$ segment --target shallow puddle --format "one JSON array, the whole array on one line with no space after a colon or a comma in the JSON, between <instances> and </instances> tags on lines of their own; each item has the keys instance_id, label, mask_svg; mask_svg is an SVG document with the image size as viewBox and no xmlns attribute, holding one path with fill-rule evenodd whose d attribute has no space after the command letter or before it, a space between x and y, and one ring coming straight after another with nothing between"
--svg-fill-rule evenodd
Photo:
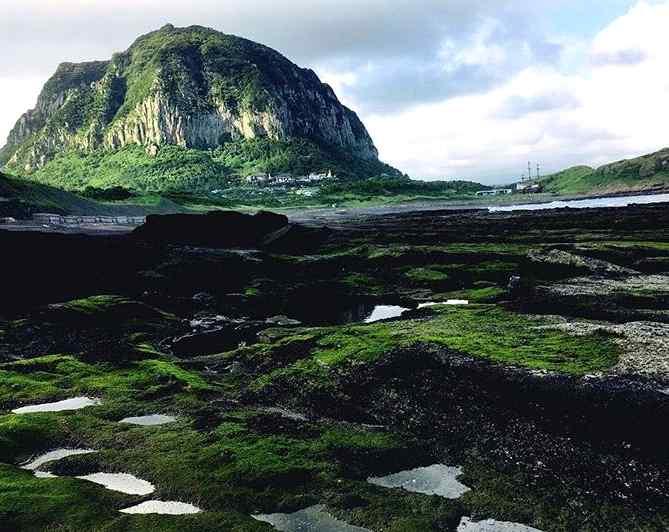
<instances>
[{"instance_id":1,"label":"shallow puddle","mask_svg":"<svg viewBox=\"0 0 669 532\"><path fill-rule=\"evenodd\" d=\"M467 517L463 517L457 529L457 532L543 532L538 529L517 523L497 521L490 519L476 522Z\"/></svg>"},{"instance_id":2,"label":"shallow puddle","mask_svg":"<svg viewBox=\"0 0 669 532\"><path fill-rule=\"evenodd\" d=\"M413 469L382 477L369 477L367 482L387 488L402 488L408 491L454 499L458 498L471 489L457 481L457 477L463 473L461 467L452 467L441 464L436 464L431 466Z\"/></svg>"},{"instance_id":3,"label":"shallow puddle","mask_svg":"<svg viewBox=\"0 0 669 532\"><path fill-rule=\"evenodd\" d=\"M367 315L364 319L364 323L373 323L378 321L401 317L405 313L413 309L395 305L376 305ZM447 305L454 306L469 305L469 300L451 299L450 300L438 302L428 302L419 304L417 308L420 309L427 308L439 305Z\"/></svg>"},{"instance_id":4,"label":"shallow puddle","mask_svg":"<svg viewBox=\"0 0 669 532\"><path fill-rule=\"evenodd\" d=\"M138 478L130 474L118 473L96 473L83 476L78 476L77 478L102 485L106 488L111 490L133 495L147 495L155 491L155 487L149 482Z\"/></svg>"},{"instance_id":5,"label":"shallow puddle","mask_svg":"<svg viewBox=\"0 0 669 532\"><path fill-rule=\"evenodd\" d=\"M77 397L69 399L56 402L33 405L22 407L12 410L13 413L18 414L22 414L44 412L55 412L75 410L81 409L89 406L93 406L101 404L100 400L87 397Z\"/></svg>"},{"instance_id":6,"label":"shallow puddle","mask_svg":"<svg viewBox=\"0 0 669 532\"><path fill-rule=\"evenodd\" d=\"M371 313L364 321L366 323L371 323L383 320L399 317L410 309L404 307L392 305L378 305L374 307Z\"/></svg>"},{"instance_id":7,"label":"shallow puddle","mask_svg":"<svg viewBox=\"0 0 669 532\"><path fill-rule=\"evenodd\" d=\"M127 417L119 421L119 423L128 424L138 425L143 426L156 426L171 423L176 421L176 417L166 415L156 414L151 415L142 416L134 417Z\"/></svg>"},{"instance_id":8,"label":"shallow puddle","mask_svg":"<svg viewBox=\"0 0 669 532\"><path fill-rule=\"evenodd\" d=\"M333 517L325 511L325 507L321 505L317 505L289 514L270 514L252 515L254 519L271 524L277 530L284 532L371 532L367 529L351 525Z\"/></svg>"},{"instance_id":9,"label":"shallow puddle","mask_svg":"<svg viewBox=\"0 0 669 532\"><path fill-rule=\"evenodd\" d=\"M120 512L128 514L153 514L176 515L196 514L202 511L201 509L191 504L174 501L166 501L150 500L131 507L120 510Z\"/></svg>"},{"instance_id":10,"label":"shallow puddle","mask_svg":"<svg viewBox=\"0 0 669 532\"><path fill-rule=\"evenodd\" d=\"M469 305L469 300L450 299L445 301L439 302L430 302L419 304L418 308L420 309L427 308L439 305L449 305L454 306Z\"/></svg>"},{"instance_id":11,"label":"shallow puddle","mask_svg":"<svg viewBox=\"0 0 669 532\"><path fill-rule=\"evenodd\" d=\"M34 471L34 476L38 478L57 478L57 475L55 475L49 472L39 471Z\"/></svg>"},{"instance_id":12,"label":"shallow puddle","mask_svg":"<svg viewBox=\"0 0 669 532\"><path fill-rule=\"evenodd\" d=\"M23 469L34 471L36 476L40 478L51 478L57 476L47 472L37 471L41 466L47 463L59 460L71 456L94 453L96 451L92 449L68 449L64 448L55 450L45 453L30 461L21 465Z\"/></svg>"},{"instance_id":13,"label":"shallow puddle","mask_svg":"<svg viewBox=\"0 0 669 532\"><path fill-rule=\"evenodd\" d=\"M287 419L295 421L308 421L308 417L300 413L279 407L268 407L263 409L263 412L271 414L276 414Z\"/></svg>"}]
</instances>

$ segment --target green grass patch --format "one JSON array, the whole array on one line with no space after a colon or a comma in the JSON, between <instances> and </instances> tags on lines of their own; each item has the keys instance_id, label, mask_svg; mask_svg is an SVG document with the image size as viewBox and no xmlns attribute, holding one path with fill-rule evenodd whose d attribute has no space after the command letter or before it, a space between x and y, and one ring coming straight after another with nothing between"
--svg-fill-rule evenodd
<instances>
[{"instance_id":1,"label":"green grass patch","mask_svg":"<svg viewBox=\"0 0 669 532\"><path fill-rule=\"evenodd\" d=\"M585 336L573 336L563 332L542 327L552 323L548 318L534 318L504 310L494 305L470 305L466 307L434 307L431 318L407 320L390 323L352 325L311 330L303 333L312 335L313 347L297 362L274 370L256 380L254 387L261 388L280 376L306 378L326 385L328 372L343 364L368 363L375 361L391 350L397 348L404 348L423 343L433 344L500 363L580 375L608 368L618 362L619 350L609 335L597 333ZM495 296L494 289L486 288L479 295ZM261 346L265 358L272 347Z\"/></svg>"},{"instance_id":2,"label":"green grass patch","mask_svg":"<svg viewBox=\"0 0 669 532\"><path fill-rule=\"evenodd\" d=\"M414 268L407 271L404 275L410 280L416 282L434 283L449 280L449 275L440 269L438 265L433 265L433 266Z\"/></svg>"},{"instance_id":3,"label":"green grass patch","mask_svg":"<svg viewBox=\"0 0 669 532\"><path fill-rule=\"evenodd\" d=\"M207 393L216 390L198 374L179 367L176 363L166 359L149 359L131 363L126 367L117 367L109 363L88 364L69 356L47 356L0 365L0 405L26 404L60 399L78 395L92 395L112 399L131 398L143 395L160 395L161 391L165 393Z\"/></svg>"},{"instance_id":4,"label":"green grass patch","mask_svg":"<svg viewBox=\"0 0 669 532\"><path fill-rule=\"evenodd\" d=\"M91 483L69 478L45 479L35 478L31 472L24 471L8 465L0 464L0 527L4 530L38 531L53 530L55 526L63 530L94 530L100 523L119 517L117 511L132 499L119 493L103 489Z\"/></svg>"}]
</instances>

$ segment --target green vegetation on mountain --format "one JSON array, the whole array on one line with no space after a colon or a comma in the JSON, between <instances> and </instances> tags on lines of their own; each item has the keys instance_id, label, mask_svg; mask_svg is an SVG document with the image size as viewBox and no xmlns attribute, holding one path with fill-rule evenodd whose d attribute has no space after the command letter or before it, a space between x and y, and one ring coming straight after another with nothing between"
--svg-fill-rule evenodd
<instances>
[{"instance_id":1,"label":"green vegetation on mountain","mask_svg":"<svg viewBox=\"0 0 669 532\"><path fill-rule=\"evenodd\" d=\"M588 166L574 166L548 176L540 180L546 192L561 193L565 193L574 192L583 188L584 184L584 179L593 173L594 169Z\"/></svg>"},{"instance_id":2,"label":"green vegetation on mountain","mask_svg":"<svg viewBox=\"0 0 669 532\"><path fill-rule=\"evenodd\" d=\"M320 194L332 196L349 194L361 197L374 197L413 196L418 200L421 196L426 198L437 197L454 199L471 197L475 193L488 187L474 182L457 180L451 181L435 181L431 182L415 180L401 177L385 176L352 182L342 182L327 184L323 188Z\"/></svg>"},{"instance_id":3,"label":"green vegetation on mountain","mask_svg":"<svg viewBox=\"0 0 669 532\"><path fill-rule=\"evenodd\" d=\"M119 186L142 192L197 191L217 189L248 174L289 172L298 175L331 170L342 178L366 178L383 174L399 175L398 171L380 162L376 148L358 116L340 103L329 85L321 83L313 71L300 68L274 50L248 40L200 27L176 28L170 25L139 38L126 52L116 54L108 61L76 64L63 63L41 91L36 107L20 117L0 154L0 160L10 171L69 190L82 190L88 186L100 188Z\"/></svg>"},{"instance_id":4,"label":"green vegetation on mountain","mask_svg":"<svg viewBox=\"0 0 669 532\"><path fill-rule=\"evenodd\" d=\"M166 189L157 194L129 188L140 181L126 177L142 175L148 168L130 161L144 161L143 151L137 147L128 147L111 157L105 157L100 166L96 166L98 179L86 184L83 178L80 182L84 188L73 193L48 185L0 174L0 215L26 219L38 212L81 215L139 215L157 213L198 212L209 210L245 207L252 208L295 208L299 207L379 205L411 201L460 200L471 198L473 191L485 188L475 183L459 181L430 183L411 180L405 177L382 177L365 180L342 181L319 187L312 187L308 195L300 194L301 188L261 187L241 183L238 178L230 178L229 185L223 185L213 193L208 192L203 180L198 183L192 180L193 188L202 187L201 193ZM211 153L172 147L162 150L165 156L164 174L151 169L157 186L166 186L166 176L172 176L172 182L177 182L182 170L175 161L170 167L169 154L184 154L197 165L194 155L198 153L204 157L209 157ZM76 172L68 174L63 164L59 180L63 186L79 179ZM230 165L234 164L235 154L231 149L226 151L220 150L217 158L226 158ZM271 142L259 140L245 143L247 147L251 145L261 146ZM85 163L78 161L68 167L74 169ZM95 155L88 155L86 161L95 162ZM51 163L54 167L59 164L60 158ZM284 152L276 151L274 156L279 157Z\"/></svg>"},{"instance_id":5,"label":"green vegetation on mountain","mask_svg":"<svg viewBox=\"0 0 669 532\"><path fill-rule=\"evenodd\" d=\"M669 148L654 153L636 158L611 163L595 169L585 166L576 166L545 177L541 182L546 192L561 194L581 194L630 192L641 191L660 191L669 188Z\"/></svg>"},{"instance_id":6,"label":"green vegetation on mountain","mask_svg":"<svg viewBox=\"0 0 669 532\"><path fill-rule=\"evenodd\" d=\"M198 192L205 193L213 190L242 184L244 176L257 173L277 173L286 172L296 175L304 175L316 169L323 171L331 170L336 175L345 178L355 178L361 172L370 175L385 173L397 174L395 170L377 160L361 160L343 152L332 149L327 151L309 140L274 141L267 139L252 139L230 142L214 150L191 149L169 145L161 147L154 156L148 155L142 146L132 145L110 152L101 149L86 153L69 151L59 155L29 177L34 180L74 191L81 191L91 187L103 190L118 187L140 193Z\"/></svg>"}]
</instances>

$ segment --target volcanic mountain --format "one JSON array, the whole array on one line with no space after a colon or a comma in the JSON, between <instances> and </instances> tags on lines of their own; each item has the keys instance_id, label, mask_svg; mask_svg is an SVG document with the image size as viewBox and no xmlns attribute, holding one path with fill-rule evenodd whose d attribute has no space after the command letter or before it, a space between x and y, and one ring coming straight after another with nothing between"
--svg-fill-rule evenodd
<instances>
[{"instance_id":1,"label":"volcanic mountain","mask_svg":"<svg viewBox=\"0 0 669 532\"><path fill-rule=\"evenodd\" d=\"M321 82L312 70L299 67L276 51L255 42L202 27L177 28L169 25L139 38L127 50L106 61L61 64L43 88L35 108L22 115L11 132L5 147L0 152L0 162L9 172L71 190L79 190L89 186L104 188L122 186L138 191L205 190L256 172L300 174L331 171L340 177L361 178L387 173L393 175L400 173L379 161L376 147L358 115L340 103L331 87Z\"/></svg>"}]
</instances>

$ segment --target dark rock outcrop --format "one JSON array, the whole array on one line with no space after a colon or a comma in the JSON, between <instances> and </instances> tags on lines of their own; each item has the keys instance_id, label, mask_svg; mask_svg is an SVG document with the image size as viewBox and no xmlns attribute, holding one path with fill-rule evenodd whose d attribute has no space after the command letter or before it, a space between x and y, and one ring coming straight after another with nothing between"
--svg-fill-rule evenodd
<instances>
[{"instance_id":1,"label":"dark rock outcrop","mask_svg":"<svg viewBox=\"0 0 669 532\"><path fill-rule=\"evenodd\" d=\"M187 245L217 248L254 248L259 246L266 236L288 226L288 218L282 215L261 211L253 215L249 215L236 212L226 211L224 212L212 212L202 215L154 215L147 217L146 223L135 230L132 235L140 240L154 243Z\"/></svg>"}]
</instances>

